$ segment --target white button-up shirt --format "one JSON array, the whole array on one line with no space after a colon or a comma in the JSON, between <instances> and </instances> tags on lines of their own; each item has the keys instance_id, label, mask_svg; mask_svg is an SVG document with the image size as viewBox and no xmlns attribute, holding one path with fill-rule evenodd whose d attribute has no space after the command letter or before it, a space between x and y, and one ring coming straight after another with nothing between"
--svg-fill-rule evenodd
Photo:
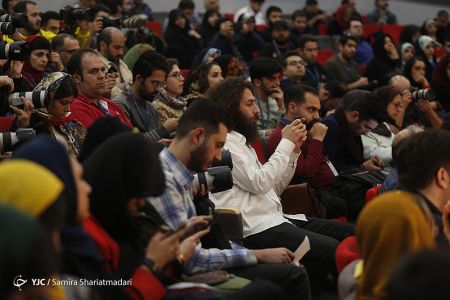
<instances>
[{"instance_id":1,"label":"white button-up shirt","mask_svg":"<svg viewBox=\"0 0 450 300\"><path fill-rule=\"evenodd\" d=\"M232 174L234 183L232 189L219 193L211 194L211 200L219 207L230 207L239 208L242 214L243 222L244 237L261 232L270 228L289 221L283 217L281 204L279 196L289 183L294 173L299 153L293 152L295 145L290 141L286 139L282 139L279 144L274 153L267 162L263 165L258 161L256 153L254 149L246 144L246 137L235 131L231 131L227 136L226 143L224 147L230 151L233 162L233 167Z\"/></svg>"}]
</instances>

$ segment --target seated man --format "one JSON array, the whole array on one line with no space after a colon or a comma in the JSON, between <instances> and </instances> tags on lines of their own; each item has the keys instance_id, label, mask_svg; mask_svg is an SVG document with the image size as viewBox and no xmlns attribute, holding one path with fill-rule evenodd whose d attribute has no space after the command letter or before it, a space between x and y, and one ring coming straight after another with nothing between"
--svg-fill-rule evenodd
<instances>
[{"instance_id":1,"label":"seated man","mask_svg":"<svg viewBox=\"0 0 450 300\"><path fill-rule=\"evenodd\" d=\"M307 236L311 245L311 249L302 260L307 269L314 286L327 282L328 275L336 275L336 268L334 260L334 253L339 241L352 234L354 230L353 225L320 219L307 218L303 215L298 216L299 220L287 219L283 215L279 196L290 182L295 170L301 147L306 138L306 129L300 120L296 120L282 130L282 138L274 153L264 165L259 163L256 153L251 144L258 137L257 122L259 111L255 97L252 92L253 88L252 84L243 79L235 78L227 78L209 91L208 96L212 100L218 103L230 114L230 131L227 136L224 148L228 149L231 153L233 164L233 190L213 194L211 199L217 206L229 206L239 208L242 214L244 225L244 246L252 248L285 247L294 252Z\"/></svg>"},{"instance_id":2,"label":"seated man","mask_svg":"<svg viewBox=\"0 0 450 300\"><path fill-rule=\"evenodd\" d=\"M442 129L430 129L423 132L415 134L407 138L401 142L396 153L396 164L399 176L400 184L406 190L414 193L423 200L430 210L439 234L435 237L439 247L449 249L449 242L445 237L443 225L443 217L444 207L448 202L450 195L450 151L450 132ZM449 218L445 214L444 218Z\"/></svg>"},{"instance_id":3,"label":"seated man","mask_svg":"<svg viewBox=\"0 0 450 300\"><path fill-rule=\"evenodd\" d=\"M125 43L126 39L123 33L117 28L113 27L109 27L102 30L98 36L97 40L98 46L98 52L101 54L103 61L107 67L109 72L117 74L116 84L112 89L110 97L113 98L125 90L129 89L131 83L133 78L132 74L127 65L122 59L124 52Z\"/></svg>"},{"instance_id":4,"label":"seated man","mask_svg":"<svg viewBox=\"0 0 450 300\"><path fill-rule=\"evenodd\" d=\"M266 0L248 0L249 3L250 4L241 8L235 13L234 18L234 22L237 23L239 18L241 15L254 16L255 18L256 25L266 25L266 21L265 20L264 15L261 11L261 9L265 1Z\"/></svg>"},{"instance_id":5,"label":"seated man","mask_svg":"<svg viewBox=\"0 0 450 300\"><path fill-rule=\"evenodd\" d=\"M283 13L280 7L276 6L269 6L266 10L266 19L267 23L266 24L268 27L265 29L258 32L258 33L262 38L265 43L270 42L271 42L272 38L272 30L274 23L283 19Z\"/></svg>"},{"instance_id":6,"label":"seated man","mask_svg":"<svg viewBox=\"0 0 450 300\"><path fill-rule=\"evenodd\" d=\"M329 59L323 66L328 73L337 80L346 84L347 90L362 88L368 84L368 80L367 77L362 77L360 73L359 68L353 57L356 51L356 47L358 43L357 39L355 37L348 35L343 35L339 41L339 52Z\"/></svg>"},{"instance_id":7,"label":"seated man","mask_svg":"<svg viewBox=\"0 0 450 300\"><path fill-rule=\"evenodd\" d=\"M258 128L260 136L264 139L268 137L276 126L280 118L285 112L283 92L280 87L280 82L282 75L282 66L280 62L272 58L262 57L258 57L251 62L250 69L251 82L254 84L255 90L256 103L260 110L261 116L257 121Z\"/></svg>"},{"instance_id":8,"label":"seated man","mask_svg":"<svg viewBox=\"0 0 450 300\"><path fill-rule=\"evenodd\" d=\"M138 128L140 132L146 134L151 140L156 141L170 137L170 133L176 131L178 119L174 118L169 118L161 125L159 121L159 114L151 103L156 95L164 84L169 70L169 65L163 56L153 51L149 51L144 53L140 56L135 64L133 71L133 83L130 88L117 96L113 99L123 110L131 122L133 126Z\"/></svg>"},{"instance_id":9,"label":"seated man","mask_svg":"<svg viewBox=\"0 0 450 300\"><path fill-rule=\"evenodd\" d=\"M194 101L180 119L176 135L169 147L161 150L160 157L166 178L166 188L161 196L147 199L151 203L168 226L175 230L184 224L192 217L196 216L196 209L194 205L193 186L194 177L191 172L205 172L215 158L221 160L221 153L228 130L228 114L210 99ZM193 257L189 260L184 262L184 270L189 273L195 273L226 269L236 275L251 279L267 279L283 287L290 299L310 299L309 282L305 270L292 265L293 253L285 248L250 250L234 244L228 245L230 249L204 248L199 244Z\"/></svg>"},{"instance_id":10,"label":"seated man","mask_svg":"<svg viewBox=\"0 0 450 300\"><path fill-rule=\"evenodd\" d=\"M362 22L358 19L351 19L348 23L348 27L346 30L346 34L349 34L355 37L358 41L355 54L354 59L358 64L363 65L368 65L372 59L374 55L372 47L364 38L364 28Z\"/></svg>"},{"instance_id":11,"label":"seated man","mask_svg":"<svg viewBox=\"0 0 450 300\"><path fill-rule=\"evenodd\" d=\"M391 12L388 8L389 4L389 0L375 0L375 10L374 10L368 14L368 18L367 22L370 24L371 23L388 24L397 24L397 18L395 14Z\"/></svg>"},{"instance_id":12,"label":"seated man","mask_svg":"<svg viewBox=\"0 0 450 300\"><path fill-rule=\"evenodd\" d=\"M330 114L334 113L340 102L342 98L347 92L345 84L338 81L333 80L321 85L319 92L319 96L321 103L320 117L322 118L327 116Z\"/></svg>"},{"instance_id":13,"label":"seated man","mask_svg":"<svg viewBox=\"0 0 450 300\"><path fill-rule=\"evenodd\" d=\"M305 81L310 82L312 87L319 91L321 84L330 81L332 78L325 70L322 65L318 63L317 58L319 49L317 40L315 37L308 35L303 35L299 40L299 44L300 54L302 58L305 62L306 72Z\"/></svg>"},{"instance_id":14,"label":"seated man","mask_svg":"<svg viewBox=\"0 0 450 300\"><path fill-rule=\"evenodd\" d=\"M342 99L342 106L337 108L334 114L329 115L321 121L329 128L324 140L324 152L333 164L338 172L346 171L367 170L371 171L380 170L383 168L382 160L375 156L365 161L363 159L363 149L361 135L366 133L376 128L383 120L384 113L380 101L368 91L355 90L346 94Z\"/></svg>"},{"instance_id":15,"label":"seated man","mask_svg":"<svg viewBox=\"0 0 450 300\"><path fill-rule=\"evenodd\" d=\"M320 100L316 91L312 87L297 84L293 84L288 90L285 96L286 113L268 139L267 146L268 154L272 155L275 151L282 138L282 130L285 126L290 124L296 119L303 119L308 133L307 138L301 147L301 152L298 160L293 179L296 182L308 181L313 186L320 190L330 190L335 180L337 173L331 163L323 154L323 143L328 127L320 122L319 112L321 107Z\"/></svg>"},{"instance_id":16,"label":"seated man","mask_svg":"<svg viewBox=\"0 0 450 300\"><path fill-rule=\"evenodd\" d=\"M306 73L304 60L300 56L297 51L292 50L286 52L283 56L283 61L282 59L283 67L283 78L280 83L280 86L284 94L290 86L296 83L301 83Z\"/></svg>"},{"instance_id":17,"label":"seated man","mask_svg":"<svg viewBox=\"0 0 450 300\"><path fill-rule=\"evenodd\" d=\"M78 95L74 100L71 106L71 110L74 118L78 120L86 129L97 119L106 116L116 116L125 124L130 127L132 126L129 120L120 107L113 101L102 96L108 92L106 84L106 67L103 62L100 55L93 49L83 48L74 53L67 64L68 73L72 76L77 86L78 91Z\"/></svg>"},{"instance_id":18,"label":"seated man","mask_svg":"<svg viewBox=\"0 0 450 300\"><path fill-rule=\"evenodd\" d=\"M271 40L265 44L263 48L259 51L258 56L268 57L272 58L277 59L281 61L285 53L290 50L295 50L296 46L290 41L290 33L288 24L285 20L276 21L272 26L271 35Z\"/></svg>"}]
</instances>

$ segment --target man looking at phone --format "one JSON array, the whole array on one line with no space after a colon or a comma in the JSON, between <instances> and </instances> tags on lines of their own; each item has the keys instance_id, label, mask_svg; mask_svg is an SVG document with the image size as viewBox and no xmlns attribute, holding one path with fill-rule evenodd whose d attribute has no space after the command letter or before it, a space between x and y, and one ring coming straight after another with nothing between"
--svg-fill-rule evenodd
<instances>
[{"instance_id":1,"label":"man looking at phone","mask_svg":"<svg viewBox=\"0 0 450 300\"><path fill-rule=\"evenodd\" d=\"M163 56L154 51L149 51L142 54L135 63L133 70L133 82L130 88L124 91L113 99L123 110L131 122L133 126L137 128L153 141L158 141L164 138L169 138L169 135L176 130L178 122L178 118L168 118L162 125L159 121L159 112L153 107L151 103L160 89L165 83L167 75L170 70L169 64Z\"/></svg>"},{"instance_id":2,"label":"man looking at phone","mask_svg":"<svg viewBox=\"0 0 450 300\"><path fill-rule=\"evenodd\" d=\"M201 99L193 102L180 119L176 135L169 147L162 150L160 154L160 159L166 175L166 189L160 197L147 198L169 226L174 230L182 226L190 218L196 215L193 199L192 184L194 178L191 172L205 172L215 158L221 160L221 151L224 145L228 130L228 114L210 99ZM204 249L199 246L193 258L184 262L184 270L189 273L197 273L223 269L227 269L233 274L250 279L264 279L272 281L282 287L291 299L310 299L309 281L304 270L291 264L294 257L293 253L285 248L250 250L232 243L230 249L221 250L216 248Z\"/></svg>"},{"instance_id":3,"label":"man looking at phone","mask_svg":"<svg viewBox=\"0 0 450 300\"><path fill-rule=\"evenodd\" d=\"M103 61L107 67L108 73L115 74L116 78L116 84L112 89L110 97L113 98L125 90L129 88L132 81L132 74L127 65L122 59L123 58L126 39L123 33L118 28L112 27L107 27L102 30L98 36L97 40L98 46L97 50L102 56Z\"/></svg>"},{"instance_id":4,"label":"man looking at phone","mask_svg":"<svg viewBox=\"0 0 450 300\"><path fill-rule=\"evenodd\" d=\"M334 259L334 253L339 241L354 233L354 229L352 225L321 219L307 218L303 215L299 216L299 220L287 219L283 215L279 196L290 182L295 170L301 147L307 137L306 126L298 119L285 126L281 132L282 139L267 163L262 164L258 161L255 150L250 146L258 136L257 121L259 114L256 97L252 92L252 85L242 79L236 78L228 78L209 90L207 96L230 114L230 131L227 136L224 148L230 151L233 162L233 188L229 190L211 195L212 200L217 206L236 207L241 211L244 225L244 246L256 249L275 247L285 247L294 252L307 236L311 245L311 249L302 260L308 271L313 285L322 287L327 284L334 285L328 278L336 275L336 267Z\"/></svg>"}]
</instances>

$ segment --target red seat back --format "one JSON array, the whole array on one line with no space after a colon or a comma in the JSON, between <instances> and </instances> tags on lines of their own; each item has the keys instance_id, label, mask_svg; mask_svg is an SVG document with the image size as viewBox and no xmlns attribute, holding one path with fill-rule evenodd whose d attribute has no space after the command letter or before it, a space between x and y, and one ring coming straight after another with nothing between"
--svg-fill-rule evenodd
<instances>
[{"instance_id":1,"label":"red seat back","mask_svg":"<svg viewBox=\"0 0 450 300\"><path fill-rule=\"evenodd\" d=\"M317 60L319 64L323 64L325 62L331 57L333 56L334 52L332 49L322 49L324 50L319 50Z\"/></svg>"},{"instance_id":2,"label":"red seat back","mask_svg":"<svg viewBox=\"0 0 450 300\"><path fill-rule=\"evenodd\" d=\"M253 147L257 155L258 159L261 164L265 164L266 162L266 155L264 146L263 141L262 141L258 138L253 144L252 142L252 147Z\"/></svg>"},{"instance_id":3,"label":"red seat back","mask_svg":"<svg viewBox=\"0 0 450 300\"><path fill-rule=\"evenodd\" d=\"M446 55L445 54L445 53L444 49L439 47L440 48L436 48L435 51L435 55L437 59L441 58Z\"/></svg>"},{"instance_id":4,"label":"red seat back","mask_svg":"<svg viewBox=\"0 0 450 300\"><path fill-rule=\"evenodd\" d=\"M15 119L15 116L10 116L6 117L0 117L0 132L6 132L10 131L12 125Z\"/></svg>"},{"instance_id":5,"label":"red seat back","mask_svg":"<svg viewBox=\"0 0 450 300\"><path fill-rule=\"evenodd\" d=\"M258 31L263 31L267 29L269 27L266 25L255 25L255 30Z\"/></svg>"},{"instance_id":6,"label":"red seat back","mask_svg":"<svg viewBox=\"0 0 450 300\"><path fill-rule=\"evenodd\" d=\"M327 35L328 25L324 23L320 23L318 29L318 34L321 35Z\"/></svg>"},{"instance_id":7,"label":"red seat back","mask_svg":"<svg viewBox=\"0 0 450 300\"><path fill-rule=\"evenodd\" d=\"M365 197L366 205L369 202L378 195L382 187L382 184L380 184L367 190Z\"/></svg>"},{"instance_id":8,"label":"red seat back","mask_svg":"<svg viewBox=\"0 0 450 300\"><path fill-rule=\"evenodd\" d=\"M355 260L359 259L361 257L360 254L358 245L357 240L355 236L350 236L340 242L340 243L336 249L335 256L336 264L338 272L339 273L349 264Z\"/></svg>"},{"instance_id":9,"label":"red seat back","mask_svg":"<svg viewBox=\"0 0 450 300\"><path fill-rule=\"evenodd\" d=\"M364 38L366 38L375 33L376 32L380 31L380 26L377 24L367 24L365 25L364 26Z\"/></svg>"},{"instance_id":10,"label":"red seat back","mask_svg":"<svg viewBox=\"0 0 450 300\"><path fill-rule=\"evenodd\" d=\"M404 27L403 25L384 24L382 28L383 28L383 32L384 32L390 35L393 39L396 45L397 43L398 45L399 38L402 31Z\"/></svg>"},{"instance_id":11,"label":"red seat back","mask_svg":"<svg viewBox=\"0 0 450 300\"><path fill-rule=\"evenodd\" d=\"M180 72L183 76L185 80L186 79L187 79L190 73L190 69L181 69Z\"/></svg>"},{"instance_id":12,"label":"red seat back","mask_svg":"<svg viewBox=\"0 0 450 300\"><path fill-rule=\"evenodd\" d=\"M150 21L146 23L146 26L155 34L161 37L163 36L163 35L160 23L158 22L152 21Z\"/></svg>"}]
</instances>

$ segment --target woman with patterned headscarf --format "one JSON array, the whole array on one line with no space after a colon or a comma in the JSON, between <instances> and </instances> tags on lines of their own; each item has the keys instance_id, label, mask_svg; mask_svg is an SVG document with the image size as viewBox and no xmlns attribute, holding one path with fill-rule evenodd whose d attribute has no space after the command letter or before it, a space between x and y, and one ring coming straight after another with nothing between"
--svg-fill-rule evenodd
<instances>
[{"instance_id":1,"label":"woman with patterned headscarf","mask_svg":"<svg viewBox=\"0 0 450 300\"><path fill-rule=\"evenodd\" d=\"M77 157L86 134L86 130L81 123L76 120L71 114L70 109L70 105L78 93L78 91L75 83L70 75L62 72L55 72L47 75L39 82L34 91L47 91L47 99L43 108L35 110L31 120L31 127L35 128L38 133L48 133L67 146L69 152Z\"/></svg>"}]
</instances>

